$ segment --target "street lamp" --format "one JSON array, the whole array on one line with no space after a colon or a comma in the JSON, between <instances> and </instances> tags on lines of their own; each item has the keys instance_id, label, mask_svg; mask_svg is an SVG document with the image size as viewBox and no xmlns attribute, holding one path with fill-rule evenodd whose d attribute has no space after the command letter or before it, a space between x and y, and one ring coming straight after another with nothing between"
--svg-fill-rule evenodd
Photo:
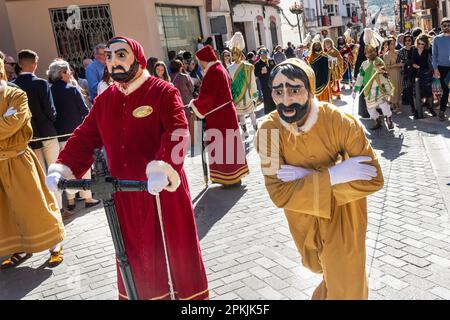
<instances>
[{"instance_id":1,"label":"street lamp","mask_svg":"<svg viewBox=\"0 0 450 320\"><path fill-rule=\"evenodd\" d=\"M290 12L296 15L297 19L298 31L299 31L300 43L302 43L302 38L300 26L300 20L299 15L301 15L304 11L304 7L303 3L299 2L301 3L294 2L294 4L293 5L289 7Z\"/></svg>"}]
</instances>

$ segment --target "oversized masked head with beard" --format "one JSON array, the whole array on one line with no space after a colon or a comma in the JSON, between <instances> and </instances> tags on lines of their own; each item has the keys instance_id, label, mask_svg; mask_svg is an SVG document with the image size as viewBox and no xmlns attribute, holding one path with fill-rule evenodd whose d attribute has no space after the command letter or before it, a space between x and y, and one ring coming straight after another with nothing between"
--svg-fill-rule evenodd
<instances>
[{"instance_id":1,"label":"oversized masked head with beard","mask_svg":"<svg viewBox=\"0 0 450 320\"><path fill-rule=\"evenodd\" d=\"M313 42L312 47L312 52L319 54L320 53L324 50L323 49L321 42Z\"/></svg>"},{"instance_id":2,"label":"oversized masked head with beard","mask_svg":"<svg viewBox=\"0 0 450 320\"><path fill-rule=\"evenodd\" d=\"M135 40L122 37L115 37L109 41L105 50L107 68L113 80L121 84L126 84L130 83L140 75L147 65L142 46Z\"/></svg>"},{"instance_id":3,"label":"oversized masked head with beard","mask_svg":"<svg viewBox=\"0 0 450 320\"><path fill-rule=\"evenodd\" d=\"M270 74L269 83L272 89L272 97L277 109L279 115L282 120L290 124L296 123L298 127L302 125L306 122L311 106L311 102L314 96L315 82L314 72L310 66L300 59L293 58L286 60L274 68Z\"/></svg>"}]
</instances>

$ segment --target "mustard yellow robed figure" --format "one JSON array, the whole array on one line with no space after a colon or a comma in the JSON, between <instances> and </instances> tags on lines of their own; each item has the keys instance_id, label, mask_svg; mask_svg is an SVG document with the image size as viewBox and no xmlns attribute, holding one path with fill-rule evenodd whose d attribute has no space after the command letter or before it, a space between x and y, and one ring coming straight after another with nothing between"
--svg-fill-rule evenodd
<instances>
[{"instance_id":1,"label":"mustard yellow robed figure","mask_svg":"<svg viewBox=\"0 0 450 320\"><path fill-rule=\"evenodd\" d=\"M320 102L314 97L315 85L314 71L304 62L297 59L288 59L276 67L271 73L269 82L272 86L272 97L278 109L270 113L257 132L256 145L260 157L266 188L274 204L284 210L292 236L301 255L303 265L314 272L323 274L323 280L313 293L313 299L368 299L368 290L365 266L366 262L367 196L383 188L383 177L377 157L364 133L363 127L355 118L344 113L329 103Z\"/></svg>"},{"instance_id":2,"label":"mustard yellow robed figure","mask_svg":"<svg viewBox=\"0 0 450 320\"><path fill-rule=\"evenodd\" d=\"M64 239L65 233L60 212L56 204L56 200L53 194L49 192L45 185L45 176L37 158L28 146L28 144L32 137L31 116L26 93L19 89L8 85L5 76L3 61L0 58L0 256L10 256L2 264L2 268L14 266L32 253L50 249L50 265L59 264L64 259L60 242Z\"/></svg>"},{"instance_id":3,"label":"mustard yellow robed figure","mask_svg":"<svg viewBox=\"0 0 450 320\"><path fill-rule=\"evenodd\" d=\"M325 38L323 42L324 48L324 52L331 58L329 61L329 66L331 74L331 89L332 95L337 97L337 99L340 99L341 90L340 85L340 81L342 80L344 71L344 60L342 56L339 51L335 48L334 41L330 38Z\"/></svg>"}]
</instances>

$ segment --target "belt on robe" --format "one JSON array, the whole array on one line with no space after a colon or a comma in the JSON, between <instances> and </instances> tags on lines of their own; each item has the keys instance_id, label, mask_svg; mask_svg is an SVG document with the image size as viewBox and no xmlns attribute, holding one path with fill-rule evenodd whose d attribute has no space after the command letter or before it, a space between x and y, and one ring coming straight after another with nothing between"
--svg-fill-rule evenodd
<instances>
[{"instance_id":1,"label":"belt on robe","mask_svg":"<svg viewBox=\"0 0 450 320\"><path fill-rule=\"evenodd\" d=\"M0 161L18 157L25 153L26 150L22 150L24 151L0 151Z\"/></svg>"}]
</instances>

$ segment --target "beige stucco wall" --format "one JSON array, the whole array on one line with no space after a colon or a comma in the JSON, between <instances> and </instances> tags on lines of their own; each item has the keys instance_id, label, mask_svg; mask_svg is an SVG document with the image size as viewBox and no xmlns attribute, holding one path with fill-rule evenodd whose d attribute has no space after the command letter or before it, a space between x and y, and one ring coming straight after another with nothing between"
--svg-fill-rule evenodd
<instances>
[{"instance_id":1,"label":"beige stucco wall","mask_svg":"<svg viewBox=\"0 0 450 320\"><path fill-rule=\"evenodd\" d=\"M8 13L6 7L5 0L0 0L0 50L9 55L15 55L15 47L10 26L9 18Z\"/></svg>"},{"instance_id":2,"label":"beige stucco wall","mask_svg":"<svg viewBox=\"0 0 450 320\"><path fill-rule=\"evenodd\" d=\"M6 0L6 5L10 19L10 23L15 44L16 51L27 48L37 52L40 59L37 75L44 77L48 64L58 55L50 19L49 8L58 8L67 7L75 3L71 0L18 0L10 1ZM155 3L200 7L200 15L204 34L208 34L209 30L204 22L205 18L204 0L160 0L156 1L152 0L77 0L76 4L80 6L87 5L96 5L108 3L110 6L115 34L126 36L136 39L143 45L147 58L151 55L158 57L164 57L160 43L157 22Z\"/></svg>"}]
</instances>

